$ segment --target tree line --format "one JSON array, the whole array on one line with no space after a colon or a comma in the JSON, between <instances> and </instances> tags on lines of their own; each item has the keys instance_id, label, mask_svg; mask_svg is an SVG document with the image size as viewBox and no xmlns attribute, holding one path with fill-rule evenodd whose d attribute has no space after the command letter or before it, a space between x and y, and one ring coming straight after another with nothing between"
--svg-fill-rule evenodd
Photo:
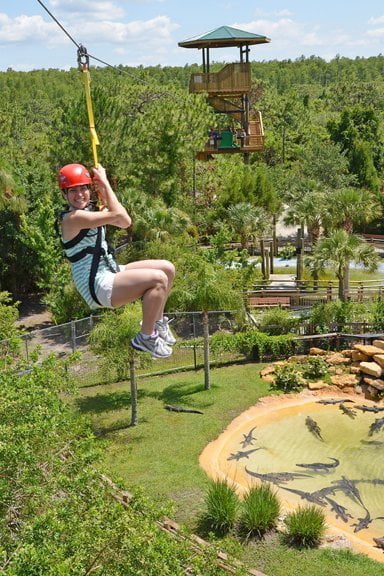
<instances>
[{"instance_id":1,"label":"tree line","mask_svg":"<svg viewBox=\"0 0 384 576\"><path fill-rule=\"evenodd\" d=\"M231 285L243 289L252 285L258 272L248 267L244 251L228 255L223 248L230 242L240 242L243 250L248 243L270 235L274 221L283 214L290 223L307 228L314 247L313 274L320 274L336 243L346 245L340 271L342 285L347 277L346 266L362 247L354 237L360 231L382 232L382 183L384 170L383 119L384 85L382 76L383 56L374 57L350 59L338 57L328 62L316 57L294 60L252 63L253 90L251 105L262 112L265 129L265 144L263 152L251 154L246 164L241 154L221 155L208 162L196 161L196 153L203 148L209 127L218 121L203 95L188 94L189 76L200 68L196 63L183 67L91 68L91 86L97 133L100 139L99 158L120 198L132 216L134 224L129 231L114 231L111 239L123 259L162 256L175 260L179 270L179 293L185 279L196 272L200 259L213 266L225 258L237 260L239 265L236 270L228 266ZM33 292L41 292L58 322L88 314L71 286L68 266L63 260L54 225L56 214L63 204L55 181L58 167L72 161L92 166L88 121L81 75L76 69L65 71L52 69L27 72L0 72L0 148L0 288L17 300ZM364 252L363 259L367 266L373 265L372 254Z\"/></svg>"}]
</instances>

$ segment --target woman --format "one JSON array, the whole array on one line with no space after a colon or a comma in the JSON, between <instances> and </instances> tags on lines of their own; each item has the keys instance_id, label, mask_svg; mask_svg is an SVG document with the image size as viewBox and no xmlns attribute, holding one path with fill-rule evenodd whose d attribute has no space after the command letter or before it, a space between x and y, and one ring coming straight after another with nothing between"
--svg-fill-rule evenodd
<instances>
[{"instance_id":1,"label":"woman","mask_svg":"<svg viewBox=\"0 0 384 576\"><path fill-rule=\"evenodd\" d=\"M169 328L167 317L163 314L168 295L172 286L175 273L174 265L166 260L145 260L118 266L109 250L105 238L105 228L107 224L127 229L131 224L131 219L126 210L118 200L109 182L104 168L100 165L92 170L92 176L82 164L69 164L60 169L58 176L59 186L68 205L66 210L61 212L60 224L61 240L66 256L71 263L73 279L77 289L91 308L104 307L119 307L142 297L142 309L143 313L141 330L131 341L132 346L137 350L149 352L155 358L170 357L175 339ZM91 188L92 182L103 208L99 211L91 201Z\"/></svg>"}]
</instances>

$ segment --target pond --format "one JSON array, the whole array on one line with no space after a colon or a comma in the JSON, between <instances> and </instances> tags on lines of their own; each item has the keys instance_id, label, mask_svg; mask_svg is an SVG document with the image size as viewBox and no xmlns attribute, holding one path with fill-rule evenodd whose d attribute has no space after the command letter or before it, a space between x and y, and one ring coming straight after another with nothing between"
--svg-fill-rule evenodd
<instances>
[{"instance_id":1,"label":"pond","mask_svg":"<svg viewBox=\"0 0 384 576\"><path fill-rule=\"evenodd\" d=\"M346 396L342 394L318 395L306 391L296 395L275 396L264 399L232 422L226 431L205 449L200 458L200 464L212 478L226 478L234 483L241 494L253 483L265 481L274 486L284 511L292 510L299 505L316 504L325 511L330 534L345 536L356 551L362 552L377 560L384 562L384 552L376 547L373 538L384 537L384 425L375 423L384 417L384 412L375 413L361 408L375 405L359 395Z\"/></svg>"}]
</instances>

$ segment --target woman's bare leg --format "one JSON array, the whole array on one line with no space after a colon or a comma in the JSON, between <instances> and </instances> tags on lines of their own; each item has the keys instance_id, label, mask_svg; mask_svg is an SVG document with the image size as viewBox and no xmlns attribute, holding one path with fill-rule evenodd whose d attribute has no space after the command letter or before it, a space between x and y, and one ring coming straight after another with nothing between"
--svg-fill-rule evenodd
<instances>
[{"instance_id":1,"label":"woman's bare leg","mask_svg":"<svg viewBox=\"0 0 384 576\"><path fill-rule=\"evenodd\" d=\"M153 268L135 267L129 265L121 272L117 273L114 280L111 303L113 307L119 307L142 297L143 320L142 323L142 332L149 335L153 333L156 321L161 318L169 291L168 286L168 275L162 270Z\"/></svg>"},{"instance_id":2,"label":"woman's bare leg","mask_svg":"<svg viewBox=\"0 0 384 576\"><path fill-rule=\"evenodd\" d=\"M169 294L172 287L175 275L175 268L173 264L168 260L156 259L151 259L147 260L139 261L130 263L125 266L125 270L135 270L150 269L159 270L165 273L168 280L165 298L164 298L162 307L159 309L159 313L156 320L160 320L163 318L164 308L166 302ZM144 322L144 308L143 310L143 324Z\"/></svg>"}]
</instances>

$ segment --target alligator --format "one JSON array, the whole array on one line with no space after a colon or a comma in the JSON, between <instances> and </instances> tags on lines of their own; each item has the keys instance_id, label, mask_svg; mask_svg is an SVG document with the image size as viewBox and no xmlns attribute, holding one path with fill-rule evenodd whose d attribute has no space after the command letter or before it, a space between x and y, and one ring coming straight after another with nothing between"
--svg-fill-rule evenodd
<instances>
[{"instance_id":1,"label":"alligator","mask_svg":"<svg viewBox=\"0 0 384 576\"><path fill-rule=\"evenodd\" d=\"M384 441L374 440L366 440L362 439L360 442L363 444L367 445L376 446L382 446L384 443Z\"/></svg>"},{"instance_id":2,"label":"alligator","mask_svg":"<svg viewBox=\"0 0 384 576\"><path fill-rule=\"evenodd\" d=\"M171 405L165 405L165 409L169 411L177 412L202 414L204 413L200 411L195 409L191 409L173 406Z\"/></svg>"},{"instance_id":3,"label":"alligator","mask_svg":"<svg viewBox=\"0 0 384 576\"><path fill-rule=\"evenodd\" d=\"M314 420L309 416L307 416L305 422L307 427L310 432L314 434L317 438L323 441L323 439L321 435L321 430L316 421Z\"/></svg>"},{"instance_id":4,"label":"alligator","mask_svg":"<svg viewBox=\"0 0 384 576\"><path fill-rule=\"evenodd\" d=\"M243 458L247 458L248 459L250 454L262 449L262 447L258 447L260 448L256 448L245 451L239 451L235 453L231 453L229 457L228 456L227 461L234 460L238 461Z\"/></svg>"},{"instance_id":5,"label":"alligator","mask_svg":"<svg viewBox=\"0 0 384 576\"><path fill-rule=\"evenodd\" d=\"M373 537L373 539L376 545L376 547L383 549L384 549L384 537L381 537L377 538Z\"/></svg>"},{"instance_id":6,"label":"alligator","mask_svg":"<svg viewBox=\"0 0 384 576\"><path fill-rule=\"evenodd\" d=\"M268 482L274 484L279 484L305 477L307 478L312 476L307 474L301 473L287 472L265 473L265 474L254 472L250 470L245 466L245 471L250 475L259 479L264 482Z\"/></svg>"},{"instance_id":7,"label":"alligator","mask_svg":"<svg viewBox=\"0 0 384 576\"><path fill-rule=\"evenodd\" d=\"M365 517L361 518L357 518L358 522L354 524L351 525L355 527L353 532L357 532L363 529L369 528L368 527L368 525L373 521L367 508L364 508L366 512L366 513Z\"/></svg>"},{"instance_id":8,"label":"alligator","mask_svg":"<svg viewBox=\"0 0 384 576\"><path fill-rule=\"evenodd\" d=\"M363 404L364 405L356 405L355 408L360 410L364 412L370 412L377 413L383 411L384 411L384 407L380 407L376 405L372 406L368 406Z\"/></svg>"},{"instance_id":9,"label":"alligator","mask_svg":"<svg viewBox=\"0 0 384 576\"><path fill-rule=\"evenodd\" d=\"M339 466L340 462L338 459L330 457L330 460L333 460L333 463L319 463L319 462L304 464L306 463L302 463L296 464L296 466L311 469L317 472L320 471L324 471L329 472L330 470L335 468Z\"/></svg>"},{"instance_id":10,"label":"alligator","mask_svg":"<svg viewBox=\"0 0 384 576\"><path fill-rule=\"evenodd\" d=\"M281 488L285 490L300 496L301 498L313 503L317 504L321 506L325 506L326 504L324 501L324 496L318 493L320 492L318 491L312 492L308 492L296 489L285 487L287 486L278 486Z\"/></svg>"},{"instance_id":11,"label":"alligator","mask_svg":"<svg viewBox=\"0 0 384 576\"><path fill-rule=\"evenodd\" d=\"M369 431L368 436L372 436L373 434L374 433L380 431L381 429L384 425L384 418L377 418L379 419L375 419L375 422L371 424Z\"/></svg>"},{"instance_id":12,"label":"alligator","mask_svg":"<svg viewBox=\"0 0 384 576\"><path fill-rule=\"evenodd\" d=\"M244 448L249 445L252 445L254 440L257 438L253 437L253 431L258 427L254 426L247 434L243 434L243 438L244 438L241 442L242 448Z\"/></svg>"},{"instance_id":13,"label":"alligator","mask_svg":"<svg viewBox=\"0 0 384 576\"><path fill-rule=\"evenodd\" d=\"M354 518L348 512L347 514L346 508L338 503L327 495L325 495L325 498L327 502L331 505L331 510L336 513L336 518L341 518L344 522L348 522L348 518Z\"/></svg>"},{"instance_id":14,"label":"alligator","mask_svg":"<svg viewBox=\"0 0 384 576\"><path fill-rule=\"evenodd\" d=\"M359 491L355 485L355 481L350 480L344 476L342 476L341 479L332 482L332 484L335 484L335 488L342 490L346 495L352 495L359 504L365 509L366 508L362 501L361 496Z\"/></svg>"},{"instance_id":15,"label":"alligator","mask_svg":"<svg viewBox=\"0 0 384 576\"><path fill-rule=\"evenodd\" d=\"M356 417L357 413L352 409L346 406L342 403L340 405L339 403L339 408L343 413L347 415L351 418L353 419Z\"/></svg>"},{"instance_id":16,"label":"alligator","mask_svg":"<svg viewBox=\"0 0 384 576\"><path fill-rule=\"evenodd\" d=\"M349 402L354 404L354 400L350 399L332 399L328 400L324 399L325 400L320 400L316 402L325 405L332 405Z\"/></svg>"}]
</instances>

